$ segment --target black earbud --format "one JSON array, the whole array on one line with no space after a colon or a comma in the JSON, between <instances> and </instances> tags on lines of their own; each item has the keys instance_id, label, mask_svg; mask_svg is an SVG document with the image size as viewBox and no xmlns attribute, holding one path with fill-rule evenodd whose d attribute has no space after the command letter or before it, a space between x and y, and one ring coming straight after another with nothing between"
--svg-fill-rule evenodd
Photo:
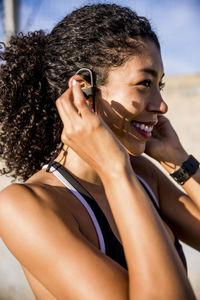
<instances>
[{"instance_id":1,"label":"black earbud","mask_svg":"<svg viewBox=\"0 0 200 300\"><path fill-rule=\"evenodd\" d=\"M95 111L95 105L94 88L94 78L92 70L88 68L83 68L79 69L76 73L76 74L80 74L84 72L88 72L90 76L90 83L89 81L90 87L85 88L84 86L82 89L82 90L86 99L92 98L92 102L94 113Z\"/></svg>"}]
</instances>

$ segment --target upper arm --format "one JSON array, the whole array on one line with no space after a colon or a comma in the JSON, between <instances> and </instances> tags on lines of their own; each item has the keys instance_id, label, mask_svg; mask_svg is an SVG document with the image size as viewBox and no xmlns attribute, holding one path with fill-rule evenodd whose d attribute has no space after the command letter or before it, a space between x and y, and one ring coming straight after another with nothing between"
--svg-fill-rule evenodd
<instances>
[{"instance_id":1,"label":"upper arm","mask_svg":"<svg viewBox=\"0 0 200 300\"><path fill-rule=\"evenodd\" d=\"M5 243L10 250L19 261L36 278L58 299L128 299L128 276L126 271L119 265L107 256L103 254L85 239L79 231L75 221L71 215L67 216L69 220L69 226L63 223L57 214L23 185L12 185L0 193L0 234Z\"/></svg>"},{"instance_id":2,"label":"upper arm","mask_svg":"<svg viewBox=\"0 0 200 300\"><path fill-rule=\"evenodd\" d=\"M200 214L199 210L190 197L183 192L172 182L159 170L157 170L158 174L157 179L158 177L158 185L159 201L161 210L163 215L171 226L174 231L182 241L199 250L200 250Z\"/></svg>"}]
</instances>

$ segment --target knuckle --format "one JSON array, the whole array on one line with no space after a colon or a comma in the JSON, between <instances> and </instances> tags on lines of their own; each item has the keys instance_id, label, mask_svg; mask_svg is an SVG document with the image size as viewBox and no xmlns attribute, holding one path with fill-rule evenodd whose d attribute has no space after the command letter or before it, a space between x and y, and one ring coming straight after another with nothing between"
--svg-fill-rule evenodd
<instances>
[{"instance_id":1,"label":"knuckle","mask_svg":"<svg viewBox=\"0 0 200 300\"><path fill-rule=\"evenodd\" d=\"M56 100L56 106L59 107L63 104L64 100L64 98L62 96L60 97Z\"/></svg>"},{"instance_id":2,"label":"knuckle","mask_svg":"<svg viewBox=\"0 0 200 300\"><path fill-rule=\"evenodd\" d=\"M62 135L66 138L67 138L71 136L73 131L72 130L71 126L65 126L63 129Z\"/></svg>"},{"instance_id":3,"label":"knuckle","mask_svg":"<svg viewBox=\"0 0 200 300\"><path fill-rule=\"evenodd\" d=\"M64 144L67 144L69 139L68 140L68 136L64 130L63 131L61 135L61 139Z\"/></svg>"},{"instance_id":4,"label":"knuckle","mask_svg":"<svg viewBox=\"0 0 200 300\"><path fill-rule=\"evenodd\" d=\"M66 98L67 100L70 96L70 92L71 91L67 90L62 94L61 94L59 98L57 98L56 103L61 103L66 101Z\"/></svg>"},{"instance_id":5,"label":"knuckle","mask_svg":"<svg viewBox=\"0 0 200 300\"><path fill-rule=\"evenodd\" d=\"M74 129L73 135L74 137L77 136L79 137L80 136L83 134L83 127L79 125L76 125Z\"/></svg>"},{"instance_id":6,"label":"knuckle","mask_svg":"<svg viewBox=\"0 0 200 300\"><path fill-rule=\"evenodd\" d=\"M56 106L59 106L61 101L61 100L60 96L56 101Z\"/></svg>"},{"instance_id":7,"label":"knuckle","mask_svg":"<svg viewBox=\"0 0 200 300\"><path fill-rule=\"evenodd\" d=\"M76 105L77 106L81 108L83 108L85 103L84 104L84 99L80 97L76 97L74 101L74 102Z\"/></svg>"},{"instance_id":8,"label":"knuckle","mask_svg":"<svg viewBox=\"0 0 200 300\"><path fill-rule=\"evenodd\" d=\"M63 139L68 140L73 140L76 136L80 136L81 133L82 135L83 129L81 126L77 125L75 126L73 126L73 129L70 125L69 127L65 127L62 134Z\"/></svg>"}]
</instances>

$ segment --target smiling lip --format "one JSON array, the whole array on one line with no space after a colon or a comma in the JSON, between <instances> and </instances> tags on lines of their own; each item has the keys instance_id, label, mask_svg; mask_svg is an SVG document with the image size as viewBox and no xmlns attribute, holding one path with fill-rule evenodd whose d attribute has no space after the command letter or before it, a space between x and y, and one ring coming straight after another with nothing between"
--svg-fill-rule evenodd
<instances>
[{"instance_id":1,"label":"smiling lip","mask_svg":"<svg viewBox=\"0 0 200 300\"><path fill-rule=\"evenodd\" d=\"M152 135L152 133L153 129L157 122L146 122L136 121L132 121L132 124L136 131L141 135L146 138L150 138Z\"/></svg>"}]
</instances>

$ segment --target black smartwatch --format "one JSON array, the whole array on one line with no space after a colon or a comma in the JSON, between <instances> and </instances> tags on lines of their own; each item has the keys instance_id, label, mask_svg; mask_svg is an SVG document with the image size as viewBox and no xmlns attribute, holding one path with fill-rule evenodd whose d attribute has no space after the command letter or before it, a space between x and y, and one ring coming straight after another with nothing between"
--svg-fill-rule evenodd
<instances>
[{"instance_id":1,"label":"black smartwatch","mask_svg":"<svg viewBox=\"0 0 200 300\"><path fill-rule=\"evenodd\" d=\"M178 184L183 185L191 176L195 174L199 167L199 162L191 155L189 155L188 159L185 161L184 161L182 165L179 169L169 175L178 183Z\"/></svg>"}]
</instances>

